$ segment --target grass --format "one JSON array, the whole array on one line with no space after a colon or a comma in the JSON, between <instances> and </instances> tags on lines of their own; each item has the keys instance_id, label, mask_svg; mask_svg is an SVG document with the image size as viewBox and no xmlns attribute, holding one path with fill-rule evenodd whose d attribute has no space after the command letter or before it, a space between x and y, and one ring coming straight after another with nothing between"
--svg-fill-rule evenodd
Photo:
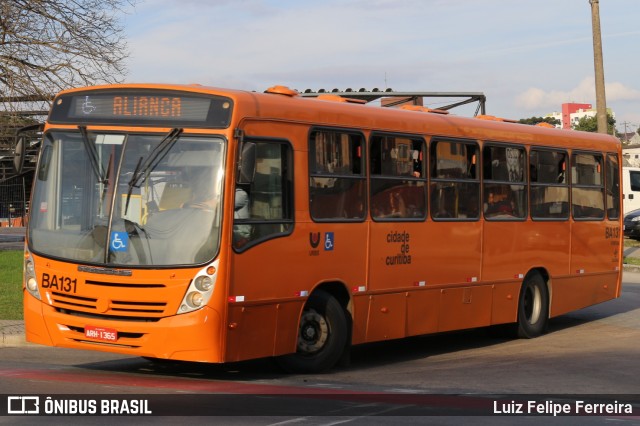
<instances>
[{"instance_id":1,"label":"grass","mask_svg":"<svg viewBox=\"0 0 640 426\"><path fill-rule=\"evenodd\" d=\"M624 247L640 247L640 241L626 237L624 239Z\"/></svg>"},{"instance_id":2,"label":"grass","mask_svg":"<svg viewBox=\"0 0 640 426\"><path fill-rule=\"evenodd\" d=\"M630 247L640 247L640 241L626 237L624 239L624 246L625 248ZM624 264L633 265L639 265L640 267L640 258L630 257L631 256L627 257L624 257L623 262Z\"/></svg>"},{"instance_id":3,"label":"grass","mask_svg":"<svg viewBox=\"0 0 640 426\"><path fill-rule=\"evenodd\" d=\"M0 320L19 320L23 319L22 281L23 253L20 249L15 251L0 251Z\"/></svg>"}]
</instances>

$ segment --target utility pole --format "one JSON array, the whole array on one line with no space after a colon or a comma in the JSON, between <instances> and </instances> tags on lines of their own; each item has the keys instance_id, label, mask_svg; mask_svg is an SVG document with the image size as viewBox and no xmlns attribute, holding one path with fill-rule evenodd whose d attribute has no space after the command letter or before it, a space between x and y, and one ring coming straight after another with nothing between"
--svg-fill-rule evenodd
<instances>
[{"instance_id":1,"label":"utility pole","mask_svg":"<svg viewBox=\"0 0 640 426\"><path fill-rule=\"evenodd\" d=\"M588 0L591 6L592 14L593 47L594 51L595 84L596 96L596 105L598 132L606 134L608 129L606 105L605 85L601 35L599 11L599 0Z\"/></svg>"}]
</instances>

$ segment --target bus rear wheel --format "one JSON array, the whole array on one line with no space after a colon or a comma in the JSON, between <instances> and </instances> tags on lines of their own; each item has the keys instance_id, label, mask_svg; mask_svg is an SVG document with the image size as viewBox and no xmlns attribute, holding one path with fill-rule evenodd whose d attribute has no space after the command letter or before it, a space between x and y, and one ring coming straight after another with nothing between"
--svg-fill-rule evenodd
<instances>
[{"instance_id":1,"label":"bus rear wheel","mask_svg":"<svg viewBox=\"0 0 640 426\"><path fill-rule=\"evenodd\" d=\"M546 330L548 322L549 300L546 283L540 274L536 272L528 276L523 283L520 294L518 309L518 336L522 338L533 338L543 334Z\"/></svg>"},{"instance_id":2,"label":"bus rear wheel","mask_svg":"<svg viewBox=\"0 0 640 426\"><path fill-rule=\"evenodd\" d=\"M344 309L335 297L324 291L320 290L314 292L305 305L300 319L296 352L277 358L278 364L288 372L297 373L317 373L327 370L335 365L340 359L347 345L348 335L347 324L348 326L347 315Z\"/></svg>"}]
</instances>

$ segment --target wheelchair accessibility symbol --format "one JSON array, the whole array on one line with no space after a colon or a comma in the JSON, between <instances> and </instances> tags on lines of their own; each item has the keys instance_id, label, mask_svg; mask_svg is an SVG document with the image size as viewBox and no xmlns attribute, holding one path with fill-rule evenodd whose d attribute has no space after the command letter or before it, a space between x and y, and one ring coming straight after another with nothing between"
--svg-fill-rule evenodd
<instances>
[{"instance_id":1,"label":"wheelchair accessibility symbol","mask_svg":"<svg viewBox=\"0 0 640 426\"><path fill-rule=\"evenodd\" d=\"M127 251L128 247L128 236L127 232L111 231L110 245L111 251L116 252L123 251Z\"/></svg>"},{"instance_id":2,"label":"wheelchair accessibility symbol","mask_svg":"<svg viewBox=\"0 0 640 426\"><path fill-rule=\"evenodd\" d=\"M334 248L334 233L332 232L326 232L325 234L324 247L325 251L332 251Z\"/></svg>"}]
</instances>

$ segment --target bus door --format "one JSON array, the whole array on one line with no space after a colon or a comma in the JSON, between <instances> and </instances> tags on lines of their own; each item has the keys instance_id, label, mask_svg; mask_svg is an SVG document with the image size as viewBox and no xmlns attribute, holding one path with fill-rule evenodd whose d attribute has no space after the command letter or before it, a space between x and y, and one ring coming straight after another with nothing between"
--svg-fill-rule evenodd
<instances>
[{"instance_id":1,"label":"bus door","mask_svg":"<svg viewBox=\"0 0 640 426\"><path fill-rule=\"evenodd\" d=\"M231 271L228 294L229 309L227 322L234 325L228 331L226 354L227 361L274 355L276 350L276 334L278 329L288 330L296 327L292 326L285 328L279 325L284 315L297 318L300 306L278 302L291 296L290 287L291 281L287 269L291 244L290 237L294 229L293 222L293 150L289 141L278 138L253 138L245 137L238 151L242 150L243 165L238 168L238 175L235 182L231 182L232 193L225 210L224 221L233 222L231 240Z\"/></svg>"}]
</instances>

